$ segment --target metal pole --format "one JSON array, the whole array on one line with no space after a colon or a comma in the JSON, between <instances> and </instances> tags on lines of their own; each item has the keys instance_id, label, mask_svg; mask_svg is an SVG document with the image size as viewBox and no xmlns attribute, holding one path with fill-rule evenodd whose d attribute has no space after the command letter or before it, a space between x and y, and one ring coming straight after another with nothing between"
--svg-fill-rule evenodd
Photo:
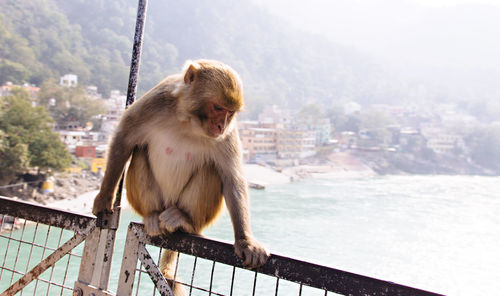
<instances>
[{"instance_id":1,"label":"metal pole","mask_svg":"<svg viewBox=\"0 0 500 296\"><path fill-rule=\"evenodd\" d=\"M135 101L137 89L137 82L139 74L140 61L142 49L143 38L148 0L138 0L138 8L133 46L130 69L129 79L125 109L131 105ZM119 211L119 207L121 202L123 183L124 181L124 176L122 175L116 195L115 201L113 206L114 212Z\"/></svg>"},{"instance_id":2,"label":"metal pole","mask_svg":"<svg viewBox=\"0 0 500 296\"><path fill-rule=\"evenodd\" d=\"M137 83L142 47L147 5L147 0L138 0L138 8L132 55L130 69L129 81L127 93L127 98L125 108L131 105L135 100L137 88ZM122 174L113 207L114 211L110 220L113 221L107 235L107 241L105 251L105 258L107 259L104 263L100 284L99 286L103 289L107 289L109 278L116 234L116 229L118 228L120 213L120 207L124 178L124 174Z\"/></svg>"},{"instance_id":3,"label":"metal pole","mask_svg":"<svg viewBox=\"0 0 500 296\"><path fill-rule=\"evenodd\" d=\"M97 283L93 283L98 287L93 287L87 286L88 282L77 281L76 285L82 292L82 285L88 289L93 290L95 295L100 295L108 289L109 279L115 240L116 236L116 231L119 225L120 211L120 207L124 175L122 174L113 207L113 214L101 213L98 217L97 222L97 226L107 232L104 239L99 239L99 246L104 249L102 260L102 268L101 265L97 271L94 266L93 273L97 272L100 273ZM136 96L137 84L144 29L147 5L147 0L138 0L138 7L136 23L131 63L128 88L125 109L134 102Z\"/></svg>"},{"instance_id":4,"label":"metal pole","mask_svg":"<svg viewBox=\"0 0 500 296\"><path fill-rule=\"evenodd\" d=\"M144 27L146 15L147 4L147 0L139 0L135 32L133 49L131 61L129 81L127 93L126 107L132 104L135 100L136 93L137 89L137 83L140 61L143 39Z\"/></svg>"}]
</instances>

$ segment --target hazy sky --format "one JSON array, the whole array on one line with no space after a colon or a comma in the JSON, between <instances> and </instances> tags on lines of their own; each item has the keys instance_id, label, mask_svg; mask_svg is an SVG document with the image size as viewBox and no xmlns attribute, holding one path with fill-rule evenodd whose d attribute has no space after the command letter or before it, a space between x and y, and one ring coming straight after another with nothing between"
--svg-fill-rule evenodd
<instances>
[{"instance_id":1,"label":"hazy sky","mask_svg":"<svg viewBox=\"0 0 500 296\"><path fill-rule=\"evenodd\" d=\"M500 40L500 0L371 0L305 0L253 0L257 3L286 20L297 29L309 31L327 36L334 42L353 47L365 52L386 58L418 64L427 61L433 64L453 65L461 62L466 66L475 66L488 67L493 62L496 66L500 65Z\"/></svg>"},{"instance_id":2,"label":"hazy sky","mask_svg":"<svg viewBox=\"0 0 500 296\"><path fill-rule=\"evenodd\" d=\"M485 4L496 5L500 5L500 1L498 0L412 0L410 1L419 4L434 6L450 6L464 4Z\"/></svg>"},{"instance_id":3,"label":"hazy sky","mask_svg":"<svg viewBox=\"0 0 500 296\"><path fill-rule=\"evenodd\" d=\"M257 4L270 12L279 16L295 29L324 35L333 42L347 46L374 57L378 62L401 68L405 73L444 77L451 79L455 76L461 76L463 82L476 78L481 84L483 80L489 80L489 85L497 85L500 78L500 0L341 0L252 0Z\"/></svg>"}]
</instances>

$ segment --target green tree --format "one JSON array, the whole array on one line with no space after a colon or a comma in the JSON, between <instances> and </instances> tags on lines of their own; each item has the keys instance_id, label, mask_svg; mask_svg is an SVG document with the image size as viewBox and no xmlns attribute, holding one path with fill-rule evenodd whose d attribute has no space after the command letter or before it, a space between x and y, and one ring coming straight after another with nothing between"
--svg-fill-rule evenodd
<instances>
[{"instance_id":1,"label":"green tree","mask_svg":"<svg viewBox=\"0 0 500 296\"><path fill-rule=\"evenodd\" d=\"M29 78L30 73L24 65L14 62L8 60L0 61L0 85L4 85L3 84L8 81L18 84L22 84Z\"/></svg>"},{"instance_id":2,"label":"green tree","mask_svg":"<svg viewBox=\"0 0 500 296\"><path fill-rule=\"evenodd\" d=\"M299 118L308 119L313 121L324 117L325 115L321 107L315 104L310 103L305 105L299 110L299 111L297 115Z\"/></svg>"},{"instance_id":3,"label":"green tree","mask_svg":"<svg viewBox=\"0 0 500 296\"><path fill-rule=\"evenodd\" d=\"M368 110L368 111L360 113L360 129L368 132L371 137L370 144L386 144L390 142L391 134L387 127L394 122L387 115L382 112L374 110Z\"/></svg>"},{"instance_id":4,"label":"green tree","mask_svg":"<svg viewBox=\"0 0 500 296\"><path fill-rule=\"evenodd\" d=\"M88 122L93 121L94 116L105 113L106 109L102 102L90 98L86 93L85 89L81 87L62 87L56 84L54 80L50 80L43 83L38 97L39 103L49 109L58 126L64 126L71 122L76 122L81 126L85 126ZM55 102L52 106L51 101Z\"/></svg>"},{"instance_id":5,"label":"green tree","mask_svg":"<svg viewBox=\"0 0 500 296\"><path fill-rule=\"evenodd\" d=\"M4 131L0 130L0 184L6 183L14 176L16 172L22 171L29 163L28 158L28 145L21 143L15 143L11 144L8 137Z\"/></svg>"},{"instance_id":6,"label":"green tree","mask_svg":"<svg viewBox=\"0 0 500 296\"><path fill-rule=\"evenodd\" d=\"M37 167L42 170L46 170L50 169L59 170L68 167L71 162L71 157L66 147L62 142L57 134L52 130L53 120L48 113L43 107L33 107L28 93L20 88L12 90L11 94L0 99L0 155L1 159L0 172L0 178L3 182L7 181L16 174L31 167Z\"/></svg>"}]
</instances>

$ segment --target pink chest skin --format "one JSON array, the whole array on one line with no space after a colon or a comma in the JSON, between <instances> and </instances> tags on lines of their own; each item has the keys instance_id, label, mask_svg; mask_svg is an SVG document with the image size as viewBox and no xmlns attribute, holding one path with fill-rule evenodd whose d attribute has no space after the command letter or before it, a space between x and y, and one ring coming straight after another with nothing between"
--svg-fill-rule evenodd
<instances>
[{"instance_id":1,"label":"pink chest skin","mask_svg":"<svg viewBox=\"0 0 500 296\"><path fill-rule=\"evenodd\" d=\"M167 155L171 155L173 152L174 151L173 148L169 147L168 146L165 150L165 154ZM186 152L185 155L185 160L188 161L191 159L191 154L190 152Z\"/></svg>"}]
</instances>

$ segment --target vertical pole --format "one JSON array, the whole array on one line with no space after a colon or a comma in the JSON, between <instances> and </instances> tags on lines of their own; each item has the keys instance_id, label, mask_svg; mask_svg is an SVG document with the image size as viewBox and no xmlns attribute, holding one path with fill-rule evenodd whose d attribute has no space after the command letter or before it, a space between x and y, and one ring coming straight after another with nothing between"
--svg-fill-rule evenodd
<instances>
[{"instance_id":1,"label":"vertical pole","mask_svg":"<svg viewBox=\"0 0 500 296\"><path fill-rule=\"evenodd\" d=\"M137 89L137 81L140 63L141 52L142 48L144 28L145 21L146 15L147 4L147 0L139 0L135 32L133 49L131 61L129 81L127 95L126 107L132 104L135 100L136 93Z\"/></svg>"},{"instance_id":2,"label":"vertical pole","mask_svg":"<svg viewBox=\"0 0 500 296\"><path fill-rule=\"evenodd\" d=\"M141 53L142 49L143 37L146 16L147 0L139 0L137 13L136 24L133 47L130 69L129 82L127 92L127 96L125 108L129 106L134 102L136 95ZM124 178L124 173L122 175L116 195L116 198L113 207L114 211L110 220L114 222L114 227L110 227L108 232L107 241L105 247L105 261L103 267L103 272L101 276L101 280L99 286L102 290L107 290L108 286L111 266L115 239L117 227L118 228L120 213L120 208Z\"/></svg>"},{"instance_id":3,"label":"vertical pole","mask_svg":"<svg viewBox=\"0 0 500 296\"><path fill-rule=\"evenodd\" d=\"M137 82L139 73L140 61L142 49L143 38L148 0L138 0L138 8L135 31L133 47L131 61L129 79L125 108L129 107L135 100L136 96L137 88ZM113 208L116 209L120 206L124 179L122 175L116 195L115 204L114 202Z\"/></svg>"},{"instance_id":4,"label":"vertical pole","mask_svg":"<svg viewBox=\"0 0 500 296\"><path fill-rule=\"evenodd\" d=\"M121 199L124 175L122 174L113 207L113 213L101 213L97 218L96 225L103 230L108 230L103 232L95 232L106 234L102 237L98 238L98 243L99 247L91 246L86 243L86 249L104 250L102 256L102 262L92 264L84 268L81 267L80 273L84 275L85 281L77 281L75 284L75 291L83 292L83 288L98 291L106 291L108 288L112 259L116 234L116 231L119 225ZM136 24L133 47L128 86L126 103L125 108L132 104L135 100L137 88L137 82L141 53L147 6L147 0L138 0L138 6ZM89 286L90 281L97 286ZM81 262L82 266L89 262ZM95 270L98 265L100 270Z\"/></svg>"}]
</instances>

